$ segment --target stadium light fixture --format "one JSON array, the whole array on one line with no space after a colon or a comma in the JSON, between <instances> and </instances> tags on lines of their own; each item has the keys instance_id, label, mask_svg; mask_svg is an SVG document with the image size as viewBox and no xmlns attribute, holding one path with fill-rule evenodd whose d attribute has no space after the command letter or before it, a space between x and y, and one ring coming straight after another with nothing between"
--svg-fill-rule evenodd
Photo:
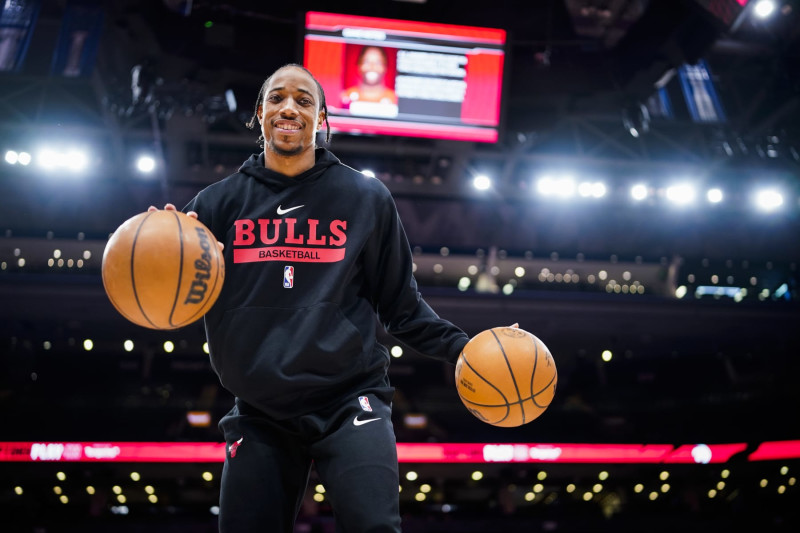
<instances>
[{"instance_id":1,"label":"stadium light fixture","mask_svg":"<svg viewBox=\"0 0 800 533\"><path fill-rule=\"evenodd\" d=\"M772 0L758 0L755 4L753 9L756 16L762 19L766 19L774 13L776 8L776 3Z\"/></svg>"},{"instance_id":2,"label":"stadium light fixture","mask_svg":"<svg viewBox=\"0 0 800 533\"><path fill-rule=\"evenodd\" d=\"M782 206L784 201L782 194L778 191L774 189L765 189L756 193L756 205L762 210L766 212L774 212Z\"/></svg>"},{"instance_id":3,"label":"stadium light fixture","mask_svg":"<svg viewBox=\"0 0 800 533\"><path fill-rule=\"evenodd\" d=\"M648 195L648 190L645 184L636 184L631 187L630 192L631 196L634 200L639 201L644 200Z\"/></svg>"},{"instance_id":4,"label":"stadium light fixture","mask_svg":"<svg viewBox=\"0 0 800 533\"><path fill-rule=\"evenodd\" d=\"M84 170L88 164L88 160L85 152L72 149L62 156L62 165L71 170L76 172Z\"/></svg>"},{"instance_id":5,"label":"stadium light fixture","mask_svg":"<svg viewBox=\"0 0 800 533\"><path fill-rule=\"evenodd\" d=\"M85 151L74 148L62 151L49 148L45 148L38 152L37 160L40 166L45 170L66 169L76 172L84 171L88 166L89 160Z\"/></svg>"},{"instance_id":6,"label":"stadium light fixture","mask_svg":"<svg viewBox=\"0 0 800 533\"><path fill-rule=\"evenodd\" d=\"M152 173L155 169L156 165L155 159L149 155L142 155L137 159L136 166L138 171L144 174Z\"/></svg>"},{"instance_id":7,"label":"stadium light fixture","mask_svg":"<svg viewBox=\"0 0 800 533\"><path fill-rule=\"evenodd\" d=\"M677 184L667 188L666 193L667 199L678 205L687 205L694 202L696 194L694 187L688 184Z\"/></svg>"},{"instance_id":8,"label":"stadium light fixture","mask_svg":"<svg viewBox=\"0 0 800 533\"><path fill-rule=\"evenodd\" d=\"M720 203L723 199L723 193L721 189L717 188L712 188L707 191L707 199L709 203L715 203L713 204Z\"/></svg>"},{"instance_id":9,"label":"stadium light fixture","mask_svg":"<svg viewBox=\"0 0 800 533\"><path fill-rule=\"evenodd\" d=\"M605 184L601 182L583 182L578 185L578 194L582 197L587 197L600 198L606 195L607 189Z\"/></svg>"},{"instance_id":10,"label":"stadium light fixture","mask_svg":"<svg viewBox=\"0 0 800 533\"><path fill-rule=\"evenodd\" d=\"M37 160L40 166L47 170L51 170L58 166L59 159L57 154L52 150L48 149L44 149L39 152Z\"/></svg>"},{"instance_id":11,"label":"stadium light fixture","mask_svg":"<svg viewBox=\"0 0 800 533\"><path fill-rule=\"evenodd\" d=\"M556 196L562 198L568 198L574 196L578 188L575 183L574 179L570 176L566 176L558 178L554 178L549 176L545 176L538 180L536 187L537 191L544 196Z\"/></svg>"},{"instance_id":12,"label":"stadium light fixture","mask_svg":"<svg viewBox=\"0 0 800 533\"><path fill-rule=\"evenodd\" d=\"M492 184L491 180L488 176L482 175L477 175L473 180L473 186L478 190L486 190L490 188Z\"/></svg>"}]
</instances>

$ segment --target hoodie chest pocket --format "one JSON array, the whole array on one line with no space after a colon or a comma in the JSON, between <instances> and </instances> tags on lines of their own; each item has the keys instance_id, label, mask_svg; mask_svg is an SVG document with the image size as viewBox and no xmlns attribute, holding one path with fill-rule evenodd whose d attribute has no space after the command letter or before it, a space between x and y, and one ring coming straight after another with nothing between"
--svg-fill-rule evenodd
<instances>
[{"instance_id":1,"label":"hoodie chest pocket","mask_svg":"<svg viewBox=\"0 0 800 533\"><path fill-rule=\"evenodd\" d=\"M224 384L233 389L255 383L266 386L273 381L319 379L325 379L344 374L351 374L363 366L364 352L363 340L358 330L345 316L337 305L330 303L321 303L310 307L300 308L247 307L228 311L212 336L211 344L215 358L214 364Z\"/></svg>"}]
</instances>

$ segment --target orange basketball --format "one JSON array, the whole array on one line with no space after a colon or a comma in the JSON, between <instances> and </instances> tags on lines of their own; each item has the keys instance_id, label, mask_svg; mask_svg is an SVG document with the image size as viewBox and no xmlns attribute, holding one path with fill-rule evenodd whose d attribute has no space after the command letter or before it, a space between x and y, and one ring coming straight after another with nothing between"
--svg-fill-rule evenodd
<instances>
[{"instance_id":1,"label":"orange basketball","mask_svg":"<svg viewBox=\"0 0 800 533\"><path fill-rule=\"evenodd\" d=\"M469 341L458 358L455 371L457 391L466 408L479 419L489 424L506 427L520 426L537 418L546 410L554 397L557 381L557 371L552 355L544 343L534 335L519 328L498 327L481 332Z\"/></svg>"},{"instance_id":2,"label":"orange basketball","mask_svg":"<svg viewBox=\"0 0 800 533\"><path fill-rule=\"evenodd\" d=\"M168 330L179 328L198 320L211 308L220 293L224 279L224 260L214 235L199 221L180 212L162 210L142 213L127 220L113 233L106 246L102 262L102 276L105 290L112 304L126 318L136 324L153 329Z\"/></svg>"}]
</instances>

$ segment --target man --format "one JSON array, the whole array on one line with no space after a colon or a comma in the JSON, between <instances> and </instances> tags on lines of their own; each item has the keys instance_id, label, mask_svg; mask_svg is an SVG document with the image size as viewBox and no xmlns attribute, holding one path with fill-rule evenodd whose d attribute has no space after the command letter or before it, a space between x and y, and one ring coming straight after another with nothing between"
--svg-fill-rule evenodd
<instances>
[{"instance_id":1,"label":"man","mask_svg":"<svg viewBox=\"0 0 800 533\"><path fill-rule=\"evenodd\" d=\"M234 408L219 422L227 444L220 494L220 532L244 533L253 531L292 532L313 460L334 511L339 532L400 532L398 463L391 414L392 389L387 378L389 353L376 339L376 314L390 333L422 353L454 364L469 337L459 329L436 315L417 292L409 246L390 193L382 183L342 164L330 151L315 146L315 134L328 119L324 91L310 72L298 65L287 65L268 77L260 92L251 126L259 125L264 152L252 156L236 173L200 192L185 208L207 225L224 246L227 279L217 302L205 318L212 365L223 385L237 397Z\"/></svg>"}]
</instances>

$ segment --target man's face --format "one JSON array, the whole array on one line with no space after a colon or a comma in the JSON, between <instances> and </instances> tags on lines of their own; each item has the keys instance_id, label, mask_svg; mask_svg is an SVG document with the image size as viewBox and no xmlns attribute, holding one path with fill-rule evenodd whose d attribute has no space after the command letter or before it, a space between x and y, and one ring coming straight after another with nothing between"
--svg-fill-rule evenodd
<instances>
[{"instance_id":1,"label":"man's face","mask_svg":"<svg viewBox=\"0 0 800 533\"><path fill-rule=\"evenodd\" d=\"M265 148L283 156L292 156L315 148L315 135L325 115L320 109L319 97L316 84L311 76L303 70L295 67L288 67L278 71L273 75L265 92L263 103L258 112L265 144Z\"/></svg>"},{"instance_id":2,"label":"man's face","mask_svg":"<svg viewBox=\"0 0 800 533\"><path fill-rule=\"evenodd\" d=\"M367 84L374 85L378 84L382 82L386 72L386 64L382 53L377 48L368 48L364 54L359 65L359 67L362 77Z\"/></svg>"}]
</instances>

